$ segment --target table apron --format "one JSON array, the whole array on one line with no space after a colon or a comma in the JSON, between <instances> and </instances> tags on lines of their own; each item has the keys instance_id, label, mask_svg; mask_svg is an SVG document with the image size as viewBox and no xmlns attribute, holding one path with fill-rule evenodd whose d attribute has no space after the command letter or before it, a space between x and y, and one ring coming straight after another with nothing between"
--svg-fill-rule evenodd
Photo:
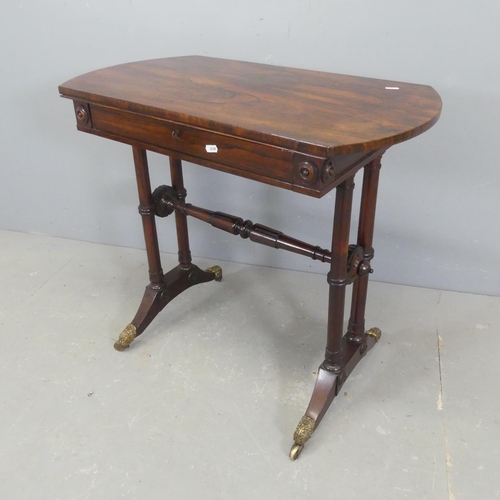
<instances>
[{"instance_id":1,"label":"table apron","mask_svg":"<svg viewBox=\"0 0 500 500\"><path fill-rule=\"evenodd\" d=\"M77 110L77 125L79 130L147 149L211 168L276 186L318 198L323 196L364 166L374 158L383 154L384 150L377 150L333 157L314 156L268 144L187 126L174 122L136 113L78 101L74 101L75 109L85 108L88 118L84 123L78 121Z\"/></svg>"}]
</instances>

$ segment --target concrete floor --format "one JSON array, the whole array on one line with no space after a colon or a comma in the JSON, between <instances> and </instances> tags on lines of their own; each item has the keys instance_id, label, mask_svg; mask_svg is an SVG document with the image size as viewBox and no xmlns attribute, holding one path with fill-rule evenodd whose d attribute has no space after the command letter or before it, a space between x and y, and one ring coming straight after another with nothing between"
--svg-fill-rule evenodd
<instances>
[{"instance_id":1,"label":"concrete floor","mask_svg":"<svg viewBox=\"0 0 500 500\"><path fill-rule=\"evenodd\" d=\"M293 432L308 403L325 344L327 286L324 276L222 262L225 279L192 288L171 303L126 353L113 350L113 341L135 314L148 276L144 251L4 231L0 233L1 254L0 265L0 426L3 434L0 450L0 498L9 500L136 499L420 499L500 499L500 435L499 360L500 298L371 283L366 326L380 326L384 337L355 370L296 463L288 459ZM175 256L164 255L164 270L176 265ZM215 263L196 259L201 268Z\"/></svg>"}]
</instances>

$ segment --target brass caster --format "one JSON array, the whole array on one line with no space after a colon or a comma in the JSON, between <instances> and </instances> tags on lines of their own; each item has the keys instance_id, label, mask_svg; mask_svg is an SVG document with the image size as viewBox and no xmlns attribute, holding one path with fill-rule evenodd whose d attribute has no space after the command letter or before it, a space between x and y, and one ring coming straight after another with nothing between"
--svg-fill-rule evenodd
<instances>
[{"instance_id":1,"label":"brass caster","mask_svg":"<svg viewBox=\"0 0 500 500\"><path fill-rule=\"evenodd\" d=\"M222 271L221 267L216 265L206 269L207 272L210 272L215 274L215 281L220 282L222 279Z\"/></svg>"},{"instance_id":2,"label":"brass caster","mask_svg":"<svg viewBox=\"0 0 500 500\"><path fill-rule=\"evenodd\" d=\"M299 456L304 446L296 443L294 443L290 451L289 456L292 461L295 461Z\"/></svg>"},{"instance_id":3,"label":"brass caster","mask_svg":"<svg viewBox=\"0 0 500 500\"><path fill-rule=\"evenodd\" d=\"M382 333L380 329L376 327L374 327L366 331L366 335L368 335L374 338L375 338L376 342L378 342L381 337Z\"/></svg>"},{"instance_id":4,"label":"brass caster","mask_svg":"<svg viewBox=\"0 0 500 500\"><path fill-rule=\"evenodd\" d=\"M119 351L122 351L128 348L137 335L136 327L132 324L130 324L120 333L118 340L114 343L114 348Z\"/></svg>"}]
</instances>

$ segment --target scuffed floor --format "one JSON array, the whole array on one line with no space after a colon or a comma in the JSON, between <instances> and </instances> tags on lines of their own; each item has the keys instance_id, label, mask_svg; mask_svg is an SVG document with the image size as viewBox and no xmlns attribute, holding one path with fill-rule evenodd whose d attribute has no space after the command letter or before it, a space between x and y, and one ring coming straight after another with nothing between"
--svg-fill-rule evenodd
<instances>
[{"instance_id":1,"label":"scuffed floor","mask_svg":"<svg viewBox=\"0 0 500 500\"><path fill-rule=\"evenodd\" d=\"M499 364L500 298L371 283L366 327L377 326L384 332L381 340L355 370L296 463L288 459L293 432L307 405L325 346L327 290L325 276L195 259L200 268L219 263L224 269L224 281L196 286L173 301L127 352L115 352L112 344L134 315L146 284L147 271L144 251L0 231L0 430L0 497L7 499L225 499L443 499L500 498L500 431ZM166 270L176 265L175 256L163 255Z\"/></svg>"}]
</instances>

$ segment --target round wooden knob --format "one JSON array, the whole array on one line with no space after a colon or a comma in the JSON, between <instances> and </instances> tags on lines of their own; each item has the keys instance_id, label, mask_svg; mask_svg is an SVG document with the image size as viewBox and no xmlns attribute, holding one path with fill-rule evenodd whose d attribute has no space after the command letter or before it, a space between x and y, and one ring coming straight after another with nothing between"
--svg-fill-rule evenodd
<instances>
[{"instance_id":1,"label":"round wooden knob","mask_svg":"<svg viewBox=\"0 0 500 500\"><path fill-rule=\"evenodd\" d=\"M310 162L305 161L298 164L298 171L301 179L307 183L314 183L317 177L317 168Z\"/></svg>"},{"instance_id":2,"label":"round wooden knob","mask_svg":"<svg viewBox=\"0 0 500 500\"><path fill-rule=\"evenodd\" d=\"M327 183L328 181L334 177L335 173L335 167L334 163L332 159L328 159L325 163L322 170L322 176L323 182Z\"/></svg>"},{"instance_id":3,"label":"round wooden knob","mask_svg":"<svg viewBox=\"0 0 500 500\"><path fill-rule=\"evenodd\" d=\"M77 106L75 110L76 116L78 123L83 125L87 123L89 119L88 113L84 106L80 105L78 106Z\"/></svg>"}]
</instances>

